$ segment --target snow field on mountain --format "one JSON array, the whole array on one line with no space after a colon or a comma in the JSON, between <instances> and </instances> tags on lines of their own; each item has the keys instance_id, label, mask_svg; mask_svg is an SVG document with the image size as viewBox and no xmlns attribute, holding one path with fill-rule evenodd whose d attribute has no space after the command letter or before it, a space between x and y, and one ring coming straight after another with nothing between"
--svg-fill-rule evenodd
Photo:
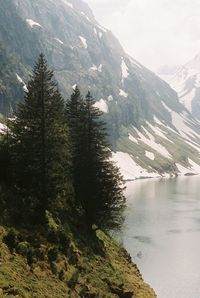
<instances>
[{"instance_id":1,"label":"snow field on mountain","mask_svg":"<svg viewBox=\"0 0 200 298\"><path fill-rule=\"evenodd\" d=\"M55 40L59 43L63 45L65 43L58 38L54 38L54 40Z\"/></svg>"},{"instance_id":2,"label":"snow field on mountain","mask_svg":"<svg viewBox=\"0 0 200 298\"><path fill-rule=\"evenodd\" d=\"M145 156L151 160L155 160L155 156L154 153L147 151L145 151Z\"/></svg>"},{"instance_id":3,"label":"snow field on mountain","mask_svg":"<svg viewBox=\"0 0 200 298\"><path fill-rule=\"evenodd\" d=\"M80 39L82 43L84 48L87 49L88 48L87 41L84 37L80 36L79 35L79 39Z\"/></svg>"},{"instance_id":4,"label":"snow field on mountain","mask_svg":"<svg viewBox=\"0 0 200 298\"><path fill-rule=\"evenodd\" d=\"M103 99L98 100L100 101L95 101L97 102L93 105L97 108L99 108L99 110L105 113L108 113L108 106L105 100Z\"/></svg>"},{"instance_id":5,"label":"snow field on mountain","mask_svg":"<svg viewBox=\"0 0 200 298\"><path fill-rule=\"evenodd\" d=\"M129 97L128 96L128 92L127 94L124 90L120 89L119 95L125 98Z\"/></svg>"},{"instance_id":6,"label":"snow field on mountain","mask_svg":"<svg viewBox=\"0 0 200 298\"><path fill-rule=\"evenodd\" d=\"M120 169L121 172L123 176L124 180L131 180L141 178L147 178L154 177L154 178L159 176L157 173L153 172L149 172L137 164L135 162L128 153L120 152L114 152L116 153L112 153L112 159Z\"/></svg>"},{"instance_id":7,"label":"snow field on mountain","mask_svg":"<svg viewBox=\"0 0 200 298\"><path fill-rule=\"evenodd\" d=\"M35 26L37 26L42 28L42 27L39 23L34 21L31 19L26 19L26 21L31 28Z\"/></svg>"},{"instance_id":8,"label":"snow field on mountain","mask_svg":"<svg viewBox=\"0 0 200 298\"><path fill-rule=\"evenodd\" d=\"M70 2L66 0L63 0L61 1L69 7L73 9L73 4Z\"/></svg>"},{"instance_id":9,"label":"snow field on mountain","mask_svg":"<svg viewBox=\"0 0 200 298\"><path fill-rule=\"evenodd\" d=\"M122 79L122 84L124 82L124 78L125 80L129 75L129 69L125 62L123 57L120 59L122 59L121 63L121 67Z\"/></svg>"},{"instance_id":10,"label":"snow field on mountain","mask_svg":"<svg viewBox=\"0 0 200 298\"><path fill-rule=\"evenodd\" d=\"M129 135L129 140L131 140L133 142L138 144L138 140L135 138L130 134Z\"/></svg>"},{"instance_id":11,"label":"snow field on mountain","mask_svg":"<svg viewBox=\"0 0 200 298\"><path fill-rule=\"evenodd\" d=\"M189 93L183 94L185 95L178 97L180 98L180 102L191 112L192 112L192 101L194 98L196 93L196 89L194 87Z\"/></svg>"},{"instance_id":12,"label":"snow field on mountain","mask_svg":"<svg viewBox=\"0 0 200 298\"><path fill-rule=\"evenodd\" d=\"M167 150L165 147L160 144L156 143L155 140L154 136L149 133L144 127L142 127L146 134L147 134L148 138L139 131L138 129L134 128L137 133L139 140L148 146L153 149L166 158L171 159L171 155Z\"/></svg>"},{"instance_id":13,"label":"snow field on mountain","mask_svg":"<svg viewBox=\"0 0 200 298\"><path fill-rule=\"evenodd\" d=\"M170 113L172 118L172 122L173 126L177 129L180 135L184 138L192 142L195 137L199 138L200 136L191 128L186 124L186 120L183 114L179 114L176 112L172 110L162 101L162 103L166 110Z\"/></svg>"},{"instance_id":14,"label":"snow field on mountain","mask_svg":"<svg viewBox=\"0 0 200 298\"><path fill-rule=\"evenodd\" d=\"M4 133L6 128L6 126L4 124L0 123L0 133Z\"/></svg>"},{"instance_id":15,"label":"snow field on mountain","mask_svg":"<svg viewBox=\"0 0 200 298\"><path fill-rule=\"evenodd\" d=\"M27 94L28 90L28 89L26 85L20 76L16 73L17 80L23 85L23 89L25 93L26 92Z\"/></svg>"},{"instance_id":16,"label":"snow field on mountain","mask_svg":"<svg viewBox=\"0 0 200 298\"><path fill-rule=\"evenodd\" d=\"M172 142L172 141L168 139L165 135L165 132L161 130L158 126L154 126L147 121L146 122L153 132L158 136L170 142Z\"/></svg>"}]
</instances>

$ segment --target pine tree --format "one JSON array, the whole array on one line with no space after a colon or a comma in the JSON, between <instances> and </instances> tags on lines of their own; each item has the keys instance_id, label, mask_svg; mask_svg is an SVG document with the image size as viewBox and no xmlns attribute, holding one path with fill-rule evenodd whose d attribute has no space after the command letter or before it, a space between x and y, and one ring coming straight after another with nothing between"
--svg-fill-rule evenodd
<instances>
[{"instance_id":1,"label":"pine tree","mask_svg":"<svg viewBox=\"0 0 200 298\"><path fill-rule=\"evenodd\" d=\"M76 85L76 87L70 98L71 99L67 101L66 106L67 123L69 127L70 131L70 136L72 159L72 172L73 182L74 186L75 200L78 201L79 194L76 192L78 192L78 188L80 177L80 160L82 155L80 150L79 149L81 145L80 140L81 142L80 136L82 129L81 117L83 102L83 100L81 96L79 88Z\"/></svg>"},{"instance_id":2,"label":"pine tree","mask_svg":"<svg viewBox=\"0 0 200 298\"><path fill-rule=\"evenodd\" d=\"M107 140L105 124L101 119L102 113L94 105L95 102L89 92L84 101L80 102L78 112L76 115L76 126L71 121L70 129L71 133L75 139L75 148L73 145L73 151L75 163L74 165L76 174L74 186L76 195L84 212L87 223L90 227L94 224L98 227L106 230L118 228L120 227L123 221L123 212L125 205L125 199L123 193L123 181L118 169L110 160L111 154ZM75 127L78 127L75 135Z\"/></svg>"},{"instance_id":3,"label":"pine tree","mask_svg":"<svg viewBox=\"0 0 200 298\"><path fill-rule=\"evenodd\" d=\"M15 168L15 187L19 197L17 203L19 209L24 209L28 215L32 214L34 218L44 219L45 210L49 210L54 213L59 212L65 212L67 203L72 197L72 187L70 173L71 164L70 147L68 133L68 128L66 124L65 116L64 101L59 92L56 84L53 78L53 71L49 70L43 54L41 54L34 68L32 76L28 84L28 93L26 94L24 102L20 104L17 111L15 120L10 124L10 131L12 158Z\"/></svg>"}]
</instances>

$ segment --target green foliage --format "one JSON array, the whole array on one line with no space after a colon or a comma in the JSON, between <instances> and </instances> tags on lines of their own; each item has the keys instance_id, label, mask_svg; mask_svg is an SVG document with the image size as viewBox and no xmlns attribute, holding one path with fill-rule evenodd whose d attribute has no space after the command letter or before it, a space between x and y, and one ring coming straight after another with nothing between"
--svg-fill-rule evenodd
<instances>
[{"instance_id":1,"label":"green foliage","mask_svg":"<svg viewBox=\"0 0 200 298\"><path fill-rule=\"evenodd\" d=\"M68 231L62 226L60 222L58 223L54 220L53 215L48 211L46 211L46 230L47 238L49 242L54 243L59 245L61 250L62 250L65 254L69 246L70 242Z\"/></svg>"},{"instance_id":2,"label":"green foliage","mask_svg":"<svg viewBox=\"0 0 200 298\"><path fill-rule=\"evenodd\" d=\"M14 176L14 183L15 189L19 197L17 204L19 210L26 210L26 217L30 223L30 219L44 221L45 215L45 210L49 210L55 214L59 214L60 219L72 203L72 187L70 173L70 162L71 164L69 137L65 117L64 102L53 79L53 72L48 69L47 63L43 55L41 54L34 68L33 74L28 84L28 92L25 97L24 103L20 104L17 111L15 120L9 125L10 131L10 138L12 161L15 169Z\"/></svg>"},{"instance_id":3,"label":"green foliage","mask_svg":"<svg viewBox=\"0 0 200 298\"><path fill-rule=\"evenodd\" d=\"M65 272L62 268L59 273L59 278L62 282L64 280Z\"/></svg>"},{"instance_id":4,"label":"green foliage","mask_svg":"<svg viewBox=\"0 0 200 298\"><path fill-rule=\"evenodd\" d=\"M5 242L12 251L15 247L16 249L16 247L18 243L18 236L19 234L16 229L12 228L11 228L5 236L4 239Z\"/></svg>"},{"instance_id":5,"label":"green foliage","mask_svg":"<svg viewBox=\"0 0 200 298\"><path fill-rule=\"evenodd\" d=\"M47 233L47 237L48 241L55 243L59 242L58 241L58 233L60 226L59 228L59 224L56 223L54 219L52 214L48 211L46 209L46 221Z\"/></svg>"},{"instance_id":6,"label":"green foliage","mask_svg":"<svg viewBox=\"0 0 200 298\"><path fill-rule=\"evenodd\" d=\"M57 260L58 254L58 249L56 247L53 247L49 248L48 252L48 256L49 262L53 262Z\"/></svg>"},{"instance_id":7,"label":"green foliage","mask_svg":"<svg viewBox=\"0 0 200 298\"><path fill-rule=\"evenodd\" d=\"M59 274L58 273L58 269L57 266L55 262L51 262L50 264L52 273L55 275Z\"/></svg>"},{"instance_id":8,"label":"green foliage","mask_svg":"<svg viewBox=\"0 0 200 298\"><path fill-rule=\"evenodd\" d=\"M84 100L82 100L78 89L77 87L67 105L67 110L68 120L72 142L73 170L74 186L76 198L76 202L79 202L84 213L87 222L90 227L94 224L103 229L116 229L120 227L123 221L123 211L125 207L125 199L123 195L123 185L122 178L118 170L110 160L111 154L107 140L105 124L101 119L102 114L98 109L94 107L95 100L88 94Z\"/></svg>"},{"instance_id":9,"label":"green foliage","mask_svg":"<svg viewBox=\"0 0 200 298\"><path fill-rule=\"evenodd\" d=\"M0 163L1 167L0 176L0 183L4 183L7 185L11 184L11 174L10 176L11 168L11 160L9 148L9 144L7 132L5 131L6 134L0 136Z\"/></svg>"},{"instance_id":10,"label":"green foliage","mask_svg":"<svg viewBox=\"0 0 200 298\"><path fill-rule=\"evenodd\" d=\"M30 248L30 244L29 243L25 241L26 242L19 242L16 248L17 252L20 254L24 256L27 256L28 252Z\"/></svg>"},{"instance_id":11,"label":"green foliage","mask_svg":"<svg viewBox=\"0 0 200 298\"><path fill-rule=\"evenodd\" d=\"M65 229L63 228L62 227L59 231L59 240L60 248L64 254L65 253L66 253L67 250L70 244L70 240L69 235Z\"/></svg>"},{"instance_id":12,"label":"green foliage","mask_svg":"<svg viewBox=\"0 0 200 298\"><path fill-rule=\"evenodd\" d=\"M68 286L72 289L74 289L76 285L77 281L78 283L79 274L78 270L76 271L75 271L71 277L71 278L68 282Z\"/></svg>"}]
</instances>

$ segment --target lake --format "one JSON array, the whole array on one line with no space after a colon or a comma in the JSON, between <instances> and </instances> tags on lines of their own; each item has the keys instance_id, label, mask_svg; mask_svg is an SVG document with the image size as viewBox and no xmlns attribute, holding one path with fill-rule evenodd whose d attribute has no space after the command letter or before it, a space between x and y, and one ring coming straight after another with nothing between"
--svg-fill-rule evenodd
<instances>
[{"instance_id":1,"label":"lake","mask_svg":"<svg viewBox=\"0 0 200 298\"><path fill-rule=\"evenodd\" d=\"M131 255L133 260L138 266L146 282L150 284L154 289L159 298L200 298L200 176L193 176L191 177L181 177L169 179L160 179L138 180L127 183L127 187L126 194L128 207L126 213L126 218L123 230L122 237L123 244Z\"/></svg>"}]
</instances>

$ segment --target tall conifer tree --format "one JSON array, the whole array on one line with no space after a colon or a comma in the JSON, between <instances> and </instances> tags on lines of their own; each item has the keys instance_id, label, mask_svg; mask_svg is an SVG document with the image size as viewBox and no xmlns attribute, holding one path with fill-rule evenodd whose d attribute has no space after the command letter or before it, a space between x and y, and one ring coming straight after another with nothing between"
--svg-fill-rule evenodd
<instances>
[{"instance_id":1,"label":"tall conifer tree","mask_svg":"<svg viewBox=\"0 0 200 298\"><path fill-rule=\"evenodd\" d=\"M70 137L72 157L72 172L74 188L75 198L77 202L78 200L79 195L78 192L79 186L81 178L80 175L82 151L81 153L80 147L82 146L81 141L82 123L83 101L82 97L81 96L80 91L77 86L76 87L70 98L70 100L68 100L66 104L67 122L69 126L70 132Z\"/></svg>"},{"instance_id":2,"label":"tall conifer tree","mask_svg":"<svg viewBox=\"0 0 200 298\"><path fill-rule=\"evenodd\" d=\"M95 101L91 96L89 92L85 99L79 103L78 113L76 115L76 123L71 122L70 129L72 136L75 140L74 145L72 150L74 155L75 164L74 165L76 174L74 183L76 195L84 212L87 222L90 227L94 224L105 230L119 228L123 221L123 212L125 205L125 199L123 193L123 181L118 169L110 160L111 154L107 140L107 136L105 127L105 123L101 120L102 112L94 106ZM79 127L75 135L75 127ZM73 95L70 100L73 101Z\"/></svg>"},{"instance_id":3,"label":"tall conifer tree","mask_svg":"<svg viewBox=\"0 0 200 298\"><path fill-rule=\"evenodd\" d=\"M31 214L36 218L44 219L45 210L49 210L54 213L59 212L65 212L67 204L67 200L71 200L72 194L72 187L70 173L71 164L70 147L68 133L68 128L66 124L65 116L64 101L59 92L56 84L53 78L53 71L49 70L43 54L41 54L34 68L32 76L28 84L28 92L23 103L19 105L15 119L10 126L10 135L12 147L12 155L16 170L15 175L15 187L20 195L18 201L19 208L26 208L27 214Z\"/></svg>"}]
</instances>

